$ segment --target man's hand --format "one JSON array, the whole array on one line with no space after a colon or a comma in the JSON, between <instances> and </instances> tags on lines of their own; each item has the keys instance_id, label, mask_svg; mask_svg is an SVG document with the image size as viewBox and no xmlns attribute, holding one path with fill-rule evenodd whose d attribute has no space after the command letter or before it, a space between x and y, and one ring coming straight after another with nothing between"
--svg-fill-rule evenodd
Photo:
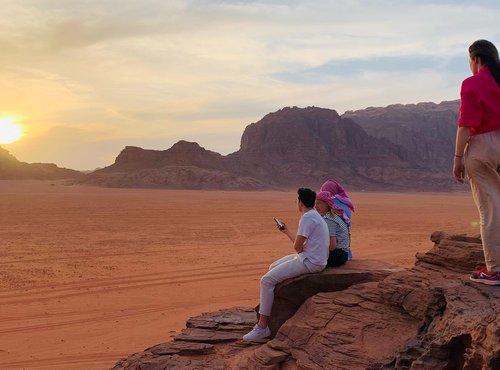
<instances>
[{"instance_id":1,"label":"man's hand","mask_svg":"<svg viewBox=\"0 0 500 370\"><path fill-rule=\"evenodd\" d=\"M465 168L464 164L463 157L457 157L455 156L454 160L453 171L453 175L458 182L463 183L464 183L465 175Z\"/></svg>"},{"instance_id":2,"label":"man's hand","mask_svg":"<svg viewBox=\"0 0 500 370\"><path fill-rule=\"evenodd\" d=\"M295 241L295 237L294 233L290 231L291 230L287 228L286 224L283 223L283 228L277 227L279 231L280 231L284 234L293 242Z\"/></svg>"}]
</instances>

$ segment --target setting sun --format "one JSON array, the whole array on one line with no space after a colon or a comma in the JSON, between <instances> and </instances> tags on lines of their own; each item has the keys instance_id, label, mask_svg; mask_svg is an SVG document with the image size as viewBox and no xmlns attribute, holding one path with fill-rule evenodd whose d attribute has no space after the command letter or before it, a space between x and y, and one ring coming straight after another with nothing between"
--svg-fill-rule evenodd
<instances>
[{"instance_id":1,"label":"setting sun","mask_svg":"<svg viewBox=\"0 0 500 370\"><path fill-rule=\"evenodd\" d=\"M9 144L14 142L21 138L23 134L23 131L20 125L16 122L14 118L10 117L0 118L0 144Z\"/></svg>"}]
</instances>

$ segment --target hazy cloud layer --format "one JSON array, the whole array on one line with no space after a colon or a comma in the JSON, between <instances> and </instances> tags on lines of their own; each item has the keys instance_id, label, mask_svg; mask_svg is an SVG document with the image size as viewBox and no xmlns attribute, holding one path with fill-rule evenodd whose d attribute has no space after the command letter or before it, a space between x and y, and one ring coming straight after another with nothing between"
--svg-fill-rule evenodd
<instances>
[{"instance_id":1,"label":"hazy cloud layer","mask_svg":"<svg viewBox=\"0 0 500 370\"><path fill-rule=\"evenodd\" d=\"M206 0L176 1L84 1L50 0L13 1L3 4L0 31L0 115L14 115L22 118L27 131L25 139L5 147L22 160L54 162L77 168L92 168L109 164L124 145L136 145L165 150L178 139L196 140L208 149L228 153L238 149L240 136L246 125L259 119L265 114L288 105L329 107L338 111L390 104L457 99L461 80L469 75L466 49L474 39L487 38L500 45L500 7L498 1L367 1L346 0L324 1L210 1ZM73 145L57 145L63 141Z\"/></svg>"}]
</instances>

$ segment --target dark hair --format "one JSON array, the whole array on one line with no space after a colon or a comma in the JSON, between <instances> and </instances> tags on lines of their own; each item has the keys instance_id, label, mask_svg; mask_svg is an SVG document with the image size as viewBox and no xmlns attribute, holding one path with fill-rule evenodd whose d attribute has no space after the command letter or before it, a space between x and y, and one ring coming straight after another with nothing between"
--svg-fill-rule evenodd
<instances>
[{"instance_id":1,"label":"dark hair","mask_svg":"<svg viewBox=\"0 0 500 370\"><path fill-rule=\"evenodd\" d=\"M305 207L309 208L313 208L315 203L316 198L316 194L313 190L306 188L299 188L297 192L298 194L298 199L303 203Z\"/></svg>"},{"instance_id":2,"label":"dark hair","mask_svg":"<svg viewBox=\"0 0 500 370\"><path fill-rule=\"evenodd\" d=\"M469 53L471 58L478 57L480 58L481 64L487 66L491 72L496 81L498 86L500 87L500 63L498 51L494 44L489 41L485 40L476 40L469 48Z\"/></svg>"}]
</instances>

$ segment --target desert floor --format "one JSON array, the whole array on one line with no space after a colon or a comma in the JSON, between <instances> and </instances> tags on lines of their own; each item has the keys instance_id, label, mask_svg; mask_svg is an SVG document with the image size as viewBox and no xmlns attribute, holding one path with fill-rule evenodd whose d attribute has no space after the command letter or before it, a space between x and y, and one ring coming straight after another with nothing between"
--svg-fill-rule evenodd
<instances>
[{"instance_id":1,"label":"desert floor","mask_svg":"<svg viewBox=\"0 0 500 370\"><path fill-rule=\"evenodd\" d=\"M273 217L278 217L295 230L299 218L295 192L229 192L117 189L71 186L45 181L0 181L0 369L86 370L110 368L121 357L165 341L182 329L187 318L203 312L235 306L253 306L258 303L259 279L273 260L292 252L292 243L274 227ZM433 246L429 238L434 230L478 234L478 215L469 193L354 193L350 194L357 207L353 218L352 247L355 258L380 259L404 266L413 266L415 252L428 250Z\"/></svg>"}]
</instances>

